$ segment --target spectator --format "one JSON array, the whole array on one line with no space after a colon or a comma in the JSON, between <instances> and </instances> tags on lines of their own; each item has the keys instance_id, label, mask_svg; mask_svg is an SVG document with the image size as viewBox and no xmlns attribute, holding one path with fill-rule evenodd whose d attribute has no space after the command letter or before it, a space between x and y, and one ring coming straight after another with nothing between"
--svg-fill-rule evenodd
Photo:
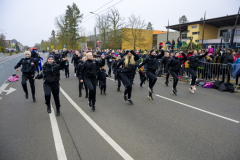
<instances>
[{"instance_id":1,"label":"spectator","mask_svg":"<svg viewBox=\"0 0 240 160\"><path fill-rule=\"evenodd\" d=\"M237 60L236 53L234 50L232 54L233 56L233 63Z\"/></svg>"},{"instance_id":2,"label":"spectator","mask_svg":"<svg viewBox=\"0 0 240 160\"><path fill-rule=\"evenodd\" d=\"M169 40L165 43L167 47L167 49L168 51L171 45L170 41Z\"/></svg>"},{"instance_id":3,"label":"spectator","mask_svg":"<svg viewBox=\"0 0 240 160\"><path fill-rule=\"evenodd\" d=\"M231 63L230 64L234 63L233 62L233 59L232 50L230 47L228 50L227 48L227 53L223 53L222 57L221 55L221 60L222 64L225 64L223 65L222 66L222 72L223 76L222 78L222 82L224 82L225 78L225 74L227 74L227 83L229 83L230 79L229 69L227 64Z\"/></svg>"},{"instance_id":4,"label":"spectator","mask_svg":"<svg viewBox=\"0 0 240 160\"><path fill-rule=\"evenodd\" d=\"M181 38L179 37L177 40L178 44L177 42L177 46L178 50L180 50L182 46Z\"/></svg>"},{"instance_id":5,"label":"spectator","mask_svg":"<svg viewBox=\"0 0 240 160\"><path fill-rule=\"evenodd\" d=\"M163 44L162 41L159 43L159 50L161 50L163 48ZM149 50L148 50L149 51ZM150 52L149 53L150 53Z\"/></svg>"},{"instance_id":6,"label":"spectator","mask_svg":"<svg viewBox=\"0 0 240 160\"><path fill-rule=\"evenodd\" d=\"M172 50L173 53L174 51L175 42L173 38L172 43L171 45L173 46L171 46Z\"/></svg>"},{"instance_id":7,"label":"spectator","mask_svg":"<svg viewBox=\"0 0 240 160\"><path fill-rule=\"evenodd\" d=\"M198 56L202 55L201 54L201 50L198 50Z\"/></svg>"}]
</instances>

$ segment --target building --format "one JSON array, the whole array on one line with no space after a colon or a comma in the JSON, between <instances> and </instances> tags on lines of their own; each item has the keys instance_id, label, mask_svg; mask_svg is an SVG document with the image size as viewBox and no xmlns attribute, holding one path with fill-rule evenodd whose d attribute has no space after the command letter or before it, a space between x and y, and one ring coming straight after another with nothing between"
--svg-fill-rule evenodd
<instances>
[{"instance_id":1,"label":"building","mask_svg":"<svg viewBox=\"0 0 240 160\"><path fill-rule=\"evenodd\" d=\"M24 46L19 42L15 39L11 40L6 40L6 44L5 42L6 46L4 47L8 50L13 50L14 51L18 50L19 51L23 51L24 50Z\"/></svg>"},{"instance_id":2,"label":"building","mask_svg":"<svg viewBox=\"0 0 240 160\"><path fill-rule=\"evenodd\" d=\"M223 33L227 32L232 33L230 32L233 28L237 17L237 15L229 15L231 16L227 16L210 19L206 19L205 21L204 38L203 42L204 46L204 48L207 48L209 44L210 45L215 49L220 47L221 43L221 39L223 38ZM191 38L192 38L192 42L197 43L202 43L203 27L203 21L196 21L187 23L168 26L165 28L177 31L178 31L179 35L180 38L181 36L182 41L187 41L185 42L189 43ZM234 36L234 41L233 48L238 49L240 48L240 19L238 18L237 24ZM223 45L227 48L229 47L229 41L222 41Z\"/></svg>"}]
</instances>

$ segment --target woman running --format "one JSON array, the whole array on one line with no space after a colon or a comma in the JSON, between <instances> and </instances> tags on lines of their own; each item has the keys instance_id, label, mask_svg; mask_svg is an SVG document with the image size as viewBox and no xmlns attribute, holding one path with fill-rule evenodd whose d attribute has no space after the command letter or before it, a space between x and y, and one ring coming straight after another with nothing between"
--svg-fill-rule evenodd
<instances>
[{"instance_id":1,"label":"woman running","mask_svg":"<svg viewBox=\"0 0 240 160\"><path fill-rule=\"evenodd\" d=\"M51 94L52 92L54 99L55 103L57 112L56 111L56 116L59 116L60 114L60 108L59 91L60 86L59 81L60 70L64 69L65 64L65 60L68 58L62 58L58 64L54 61L54 57L53 55L49 55L47 58L47 62L44 63L42 73L33 79L42 79L43 77L43 86L45 97L45 103L47 106L47 112L50 113L51 113L51 108L50 104Z\"/></svg>"},{"instance_id":2,"label":"woman running","mask_svg":"<svg viewBox=\"0 0 240 160\"><path fill-rule=\"evenodd\" d=\"M169 53L170 52L166 52L164 57L163 57L161 62L164 68L164 73L169 73L169 70L166 70L166 66L168 62L169 58L170 60ZM166 74L166 82L165 83L167 87L169 83L169 74Z\"/></svg>"},{"instance_id":3,"label":"woman running","mask_svg":"<svg viewBox=\"0 0 240 160\"><path fill-rule=\"evenodd\" d=\"M153 92L153 88L157 80L157 77L155 73L158 68L158 59L162 58L164 56L164 52L162 48L161 50L161 54L157 55L156 54L155 50L152 49L150 52L150 56L145 59L143 63L142 63L138 66L139 70L143 65L147 64L147 66L146 73L149 79L149 86L148 91L149 89L149 94L148 98L151 100L153 100L152 94Z\"/></svg>"},{"instance_id":4,"label":"woman running","mask_svg":"<svg viewBox=\"0 0 240 160\"><path fill-rule=\"evenodd\" d=\"M183 58L179 58L178 55L179 57L179 52L175 52L175 54L168 62L166 66L166 70L168 71L170 67L170 72L173 78L173 94L177 95L177 91L176 87L179 79L178 78L178 73L180 70L181 66L187 59L186 55L184 54L186 53L181 52L181 53L183 56ZM164 74L168 74L170 73L166 73Z\"/></svg>"},{"instance_id":5,"label":"woman running","mask_svg":"<svg viewBox=\"0 0 240 160\"><path fill-rule=\"evenodd\" d=\"M104 66L105 64L105 59L104 55L100 56L102 57L102 60L100 61L95 61L93 60L93 56L91 52L88 52L86 56L87 58L87 59L83 64L83 66L81 72L81 78L80 82L84 82L86 86L89 91L89 99L88 103L89 107L91 107L93 112L95 111L96 93L96 86L97 80L96 82L97 70L98 66Z\"/></svg>"},{"instance_id":6,"label":"woman running","mask_svg":"<svg viewBox=\"0 0 240 160\"><path fill-rule=\"evenodd\" d=\"M125 87L125 91L123 95L124 96L124 100L127 101L127 99L129 103L133 105L133 101L132 103L131 99L132 85L133 79L135 72L135 61L139 59L139 56L132 50L127 50L126 53L126 57L121 60L117 65L117 67L113 70L116 71L121 65L122 67L122 69L120 74L121 78L122 81ZM128 94L128 98L127 96Z\"/></svg>"},{"instance_id":7,"label":"woman running","mask_svg":"<svg viewBox=\"0 0 240 160\"><path fill-rule=\"evenodd\" d=\"M189 72L192 76L191 87L189 89L191 93L194 93L194 90L196 90L195 84L197 76L196 75L197 68L199 67L199 61L206 56L207 56L208 52L208 50L207 48L205 54L198 56L198 54L196 50L194 50L193 55L187 58L188 61L189 59Z\"/></svg>"},{"instance_id":8,"label":"woman running","mask_svg":"<svg viewBox=\"0 0 240 160\"><path fill-rule=\"evenodd\" d=\"M73 56L71 61L71 65L73 65L73 60L74 62L74 70L75 76L76 76L78 65L79 64L81 60L81 56L78 51L76 51L74 56Z\"/></svg>"},{"instance_id":9,"label":"woman running","mask_svg":"<svg viewBox=\"0 0 240 160\"><path fill-rule=\"evenodd\" d=\"M28 93L27 84L27 80L29 80L30 85L31 89L33 102L36 102L35 93L35 87L34 82L35 82L33 78L34 78L35 72L35 63L38 62L38 59L33 59L31 56L30 58L31 54L29 51L26 51L25 54L25 58L22 58L17 64L14 68L17 72L18 71L21 69L17 69L22 65L22 70L21 68L22 74L22 82L21 82L23 89L25 93L25 98L28 99Z\"/></svg>"}]
</instances>

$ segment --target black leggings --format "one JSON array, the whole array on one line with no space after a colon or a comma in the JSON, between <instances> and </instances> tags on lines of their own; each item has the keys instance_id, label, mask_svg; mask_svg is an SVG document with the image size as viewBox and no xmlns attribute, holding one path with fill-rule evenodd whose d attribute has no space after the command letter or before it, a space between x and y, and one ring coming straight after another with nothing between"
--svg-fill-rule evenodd
<instances>
[{"instance_id":1,"label":"black leggings","mask_svg":"<svg viewBox=\"0 0 240 160\"><path fill-rule=\"evenodd\" d=\"M196 74L197 68L189 68L189 72L192 76L192 79L191 86L194 86L196 81L197 75Z\"/></svg>"},{"instance_id":2,"label":"black leggings","mask_svg":"<svg viewBox=\"0 0 240 160\"><path fill-rule=\"evenodd\" d=\"M65 66L65 76L69 76L69 66Z\"/></svg>"},{"instance_id":3,"label":"black leggings","mask_svg":"<svg viewBox=\"0 0 240 160\"><path fill-rule=\"evenodd\" d=\"M91 101L93 106L94 104L95 106L96 98L96 86L97 80L96 82L96 78L95 76L93 77L84 77L84 83L86 87L85 86L85 90L87 88L89 91L89 98L88 96L89 101Z\"/></svg>"},{"instance_id":4,"label":"black leggings","mask_svg":"<svg viewBox=\"0 0 240 160\"><path fill-rule=\"evenodd\" d=\"M79 83L79 94L83 94L82 93L83 84L85 87L86 95L88 98L88 90L84 82L80 82L81 78L80 76L78 77Z\"/></svg>"},{"instance_id":5,"label":"black leggings","mask_svg":"<svg viewBox=\"0 0 240 160\"><path fill-rule=\"evenodd\" d=\"M178 72L174 71L170 71L171 74L173 78L173 89L176 89L177 84L179 79L178 78Z\"/></svg>"},{"instance_id":6,"label":"black leggings","mask_svg":"<svg viewBox=\"0 0 240 160\"><path fill-rule=\"evenodd\" d=\"M45 103L48 107L50 105L51 93L53 94L54 100L55 101L56 109L59 110L61 105L60 106L59 91L59 86L60 88L59 84L54 83L52 84L48 84L44 83L43 86L44 91L45 95Z\"/></svg>"},{"instance_id":7,"label":"black leggings","mask_svg":"<svg viewBox=\"0 0 240 160\"><path fill-rule=\"evenodd\" d=\"M141 82L140 85L141 87L142 85L146 80L146 77L144 76L142 77L140 77Z\"/></svg>"},{"instance_id":8,"label":"black leggings","mask_svg":"<svg viewBox=\"0 0 240 160\"><path fill-rule=\"evenodd\" d=\"M133 74L128 74L122 73L120 74L121 78L121 79L125 87L125 91L124 94L127 95L128 93L128 99L132 98L131 97L132 88L132 84L133 80L132 81L133 77Z\"/></svg>"},{"instance_id":9,"label":"black leggings","mask_svg":"<svg viewBox=\"0 0 240 160\"><path fill-rule=\"evenodd\" d=\"M111 63L108 63L108 69L109 67L108 74L110 77L111 75Z\"/></svg>"},{"instance_id":10,"label":"black leggings","mask_svg":"<svg viewBox=\"0 0 240 160\"><path fill-rule=\"evenodd\" d=\"M156 77L155 73L149 72L147 72L147 76L149 77L149 88L151 88L151 90L154 86L157 80L157 75Z\"/></svg>"},{"instance_id":11,"label":"black leggings","mask_svg":"<svg viewBox=\"0 0 240 160\"><path fill-rule=\"evenodd\" d=\"M117 79L118 83L118 89L120 89L121 85L121 79L119 78Z\"/></svg>"},{"instance_id":12,"label":"black leggings","mask_svg":"<svg viewBox=\"0 0 240 160\"><path fill-rule=\"evenodd\" d=\"M35 80L33 79L34 77L34 72L32 73L26 73L28 74L23 73L22 76L22 82L21 82L23 89L26 94L28 94L27 83L28 78L29 80L29 84L30 82L31 91L34 98L35 94L35 85L34 84Z\"/></svg>"}]
</instances>

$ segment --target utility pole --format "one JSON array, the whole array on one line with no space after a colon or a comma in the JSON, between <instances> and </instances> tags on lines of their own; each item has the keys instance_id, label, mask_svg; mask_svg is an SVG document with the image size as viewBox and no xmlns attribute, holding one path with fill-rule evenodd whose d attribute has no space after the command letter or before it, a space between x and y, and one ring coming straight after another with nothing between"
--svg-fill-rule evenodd
<instances>
[{"instance_id":1,"label":"utility pole","mask_svg":"<svg viewBox=\"0 0 240 160\"><path fill-rule=\"evenodd\" d=\"M100 15L99 15L95 13L91 12L89 13L94 14L98 16L99 16L99 48L101 51L101 38L100 31L101 27L100 22Z\"/></svg>"},{"instance_id":2,"label":"utility pole","mask_svg":"<svg viewBox=\"0 0 240 160\"><path fill-rule=\"evenodd\" d=\"M96 52L97 41L96 40L96 27L94 27L95 37L95 41L94 46Z\"/></svg>"},{"instance_id":3,"label":"utility pole","mask_svg":"<svg viewBox=\"0 0 240 160\"><path fill-rule=\"evenodd\" d=\"M205 23L205 21L206 11L205 11L203 23L203 27L202 40L202 49L203 47L204 35Z\"/></svg>"},{"instance_id":4,"label":"utility pole","mask_svg":"<svg viewBox=\"0 0 240 160\"><path fill-rule=\"evenodd\" d=\"M234 28L232 30L231 37L230 41L229 48L232 48L233 44L234 36L237 23L239 16L240 8L239 6L238 14L237 14Z\"/></svg>"}]
</instances>

